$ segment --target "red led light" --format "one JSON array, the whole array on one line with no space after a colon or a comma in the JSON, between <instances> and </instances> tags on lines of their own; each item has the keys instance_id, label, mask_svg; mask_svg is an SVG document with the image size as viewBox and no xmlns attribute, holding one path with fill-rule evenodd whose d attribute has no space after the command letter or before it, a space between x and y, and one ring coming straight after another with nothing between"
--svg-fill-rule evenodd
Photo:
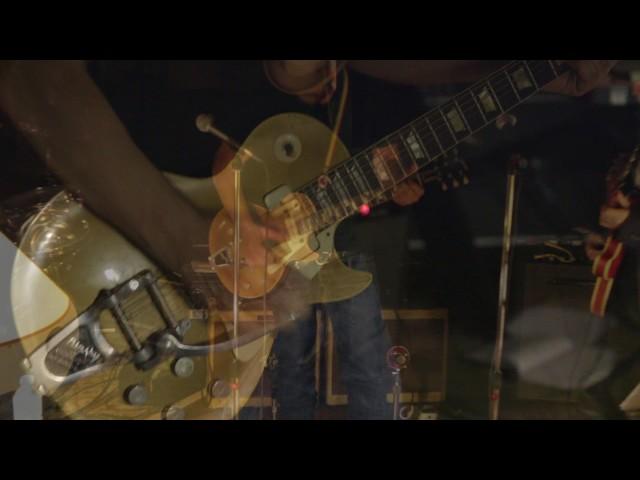
<instances>
[{"instance_id":1,"label":"red led light","mask_svg":"<svg viewBox=\"0 0 640 480\"><path fill-rule=\"evenodd\" d=\"M369 215L371 210L368 204L362 204L359 208L359 213L363 216L367 216Z\"/></svg>"}]
</instances>

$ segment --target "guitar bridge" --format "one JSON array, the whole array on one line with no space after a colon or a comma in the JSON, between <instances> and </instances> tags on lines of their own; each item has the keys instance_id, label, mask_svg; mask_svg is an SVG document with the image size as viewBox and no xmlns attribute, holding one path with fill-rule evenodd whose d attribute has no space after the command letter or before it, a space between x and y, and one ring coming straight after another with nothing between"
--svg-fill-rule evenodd
<instances>
[{"instance_id":1,"label":"guitar bridge","mask_svg":"<svg viewBox=\"0 0 640 480\"><path fill-rule=\"evenodd\" d=\"M209 259L210 263L210 268L214 271L220 267L230 267L233 263L233 259L229 247L225 247L212 254Z\"/></svg>"}]
</instances>

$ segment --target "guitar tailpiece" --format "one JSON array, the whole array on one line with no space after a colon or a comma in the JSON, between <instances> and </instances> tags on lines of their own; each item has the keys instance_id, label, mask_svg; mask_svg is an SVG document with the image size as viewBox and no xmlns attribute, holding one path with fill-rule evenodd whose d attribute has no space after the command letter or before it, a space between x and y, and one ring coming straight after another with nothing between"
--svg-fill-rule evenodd
<instances>
[{"instance_id":1,"label":"guitar tailpiece","mask_svg":"<svg viewBox=\"0 0 640 480\"><path fill-rule=\"evenodd\" d=\"M177 322L168 308L156 285L157 279L151 272L143 271L111 290L101 292L90 307L60 330L53 335L22 362L23 370L34 378L34 389L43 395L50 395L59 388L95 374L108 366L123 360L132 359L138 368L145 369L149 368L159 361L153 342L140 342L130 325L122 303L131 296L145 292L150 296L153 304L170 331L180 339L185 331L184 322ZM121 332L129 344L131 351L126 353L118 352L104 336L100 323L100 315L107 310L111 312Z\"/></svg>"}]
</instances>

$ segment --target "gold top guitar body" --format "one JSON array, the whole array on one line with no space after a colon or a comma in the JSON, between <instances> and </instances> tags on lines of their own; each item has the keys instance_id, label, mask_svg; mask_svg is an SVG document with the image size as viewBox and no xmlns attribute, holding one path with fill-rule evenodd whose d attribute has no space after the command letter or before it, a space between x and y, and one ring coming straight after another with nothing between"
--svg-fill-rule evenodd
<instances>
[{"instance_id":1,"label":"gold top guitar body","mask_svg":"<svg viewBox=\"0 0 640 480\"><path fill-rule=\"evenodd\" d=\"M254 156L246 161L241 174L243 191L249 203L253 205L255 214L266 222L268 217L286 228L287 240L270 249L266 268L248 266L240 262L239 297L247 299L259 298L273 291L290 269L299 273L300 281L309 283L296 291L302 293L302 302L309 304L339 301L353 297L369 286L372 278L369 273L355 271L343 265L334 251L334 235L340 221L330 222L321 229L304 228L305 221L318 213L314 205L306 195L297 191L305 185L312 184L325 169L325 164L337 165L350 157L349 152L325 125L306 115L289 113L271 117L256 128L242 146ZM215 217L210 233L210 247L215 270L224 286L232 293L234 284L233 261L233 220L224 210ZM242 256L242 238L239 250Z\"/></svg>"}]
</instances>

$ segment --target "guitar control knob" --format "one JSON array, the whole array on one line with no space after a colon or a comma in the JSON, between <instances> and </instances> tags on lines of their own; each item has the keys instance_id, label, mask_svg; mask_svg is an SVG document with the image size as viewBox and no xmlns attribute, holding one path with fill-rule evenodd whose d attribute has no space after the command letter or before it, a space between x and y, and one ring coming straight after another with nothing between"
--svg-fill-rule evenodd
<instances>
[{"instance_id":1,"label":"guitar control knob","mask_svg":"<svg viewBox=\"0 0 640 480\"><path fill-rule=\"evenodd\" d=\"M173 405L164 408L162 412L162 416L163 420L185 420L186 415L184 409L180 407Z\"/></svg>"},{"instance_id":2,"label":"guitar control knob","mask_svg":"<svg viewBox=\"0 0 640 480\"><path fill-rule=\"evenodd\" d=\"M188 378L193 374L194 370L194 363L192 359L187 357L183 357L178 359L173 363L172 370L174 374L178 377L183 378Z\"/></svg>"},{"instance_id":3,"label":"guitar control knob","mask_svg":"<svg viewBox=\"0 0 640 480\"><path fill-rule=\"evenodd\" d=\"M223 398L229 396L231 392L231 389L229 383L223 380L216 380L210 383L209 389L209 393L212 398Z\"/></svg>"},{"instance_id":4,"label":"guitar control knob","mask_svg":"<svg viewBox=\"0 0 640 480\"><path fill-rule=\"evenodd\" d=\"M131 405L138 406L143 405L147 402L148 398L148 394L146 389L141 385L131 385L125 392L124 397L126 402Z\"/></svg>"}]
</instances>

